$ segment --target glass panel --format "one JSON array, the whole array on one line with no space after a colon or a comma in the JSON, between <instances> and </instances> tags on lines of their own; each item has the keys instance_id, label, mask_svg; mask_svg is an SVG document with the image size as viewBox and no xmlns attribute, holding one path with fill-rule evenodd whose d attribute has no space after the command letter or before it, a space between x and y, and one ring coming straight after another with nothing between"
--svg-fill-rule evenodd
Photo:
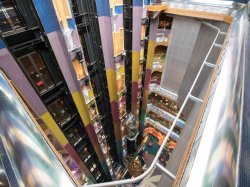
<instances>
[{"instance_id":1,"label":"glass panel","mask_svg":"<svg viewBox=\"0 0 250 187\"><path fill-rule=\"evenodd\" d=\"M118 94L122 92L124 90L125 86L125 69L123 61L119 61L115 63L116 67L116 71L117 85Z\"/></svg>"},{"instance_id":2,"label":"glass panel","mask_svg":"<svg viewBox=\"0 0 250 187\"><path fill-rule=\"evenodd\" d=\"M2 10L0 10L0 28L2 32L8 31L12 29L11 25L10 24L6 18Z\"/></svg>"},{"instance_id":3,"label":"glass panel","mask_svg":"<svg viewBox=\"0 0 250 187\"><path fill-rule=\"evenodd\" d=\"M127 97L123 96L119 99L118 103L119 107L119 117L122 118L126 113L126 98Z\"/></svg>"},{"instance_id":4,"label":"glass panel","mask_svg":"<svg viewBox=\"0 0 250 187\"><path fill-rule=\"evenodd\" d=\"M92 104L88 110L89 114L91 119L93 119L97 116L98 112L97 114L97 109L95 104L96 103Z\"/></svg>"},{"instance_id":5,"label":"glass panel","mask_svg":"<svg viewBox=\"0 0 250 187\"><path fill-rule=\"evenodd\" d=\"M72 62L76 73L77 75L78 80L79 80L85 77L86 75L85 70L83 64L78 61L80 60L74 59Z\"/></svg>"},{"instance_id":6,"label":"glass panel","mask_svg":"<svg viewBox=\"0 0 250 187\"><path fill-rule=\"evenodd\" d=\"M59 123L60 126L64 126L62 125L66 123L66 122L70 120L71 116L63 100L63 99L60 98L58 99L54 102L48 106L49 110L52 114L56 122Z\"/></svg>"},{"instance_id":7,"label":"glass panel","mask_svg":"<svg viewBox=\"0 0 250 187\"><path fill-rule=\"evenodd\" d=\"M80 87L82 87L82 91L85 101L87 104L94 99L94 94L92 88L91 88L89 80L85 80L84 82L81 82L82 86Z\"/></svg>"},{"instance_id":8,"label":"glass panel","mask_svg":"<svg viewBox=\"0 0 250 187\"><path fill-rule=\"evenodd\" d=\"M78 12L77 5L75 0L71 0L72 10L73 8L74 15L78 15L79 13Z\"/></svg>"},{"instance_id":9,"label":"glass panel","mask_svg":"<svg viewBox=\"0 0 250 187\"><path fill-rule=\"evenodd\" d=\"M0 26L2 27L0 27L3 32L9 31L13 29L17 29L24 26L18 13L15 8L10 1L6 0L0 2L1 10L0 17L1 15Z\"/></svg>"},{"instance_id":10,"label":"glass panel","mask_svg":"<svg viewBox=\"0 0 250 187\"><path fill-rule=\"evenodd\" d=\"M66 133L67 138L69 139L70 143L74 145L74 144L78 143L81 139L82 137L80 133L80 131L77 127L73 127L73 128L68 130Z\"/></svg>"},{"instance_id":11,"label":"glass panel","mask_svg":"<svg viewBox=\"0 0 250 187\"><path fill-rule=\"evenodd\" d=\"M54 83L50 74L48 71L48 70L44 63L42 58L41 57L39 53L33 53L35 54L31 54L31 56L35 63L40 73L40 74L44 80L46 85L47 85L47 89L49 89L53 87L54 87Z\"/></svg>"},{"instance_id":12,"label":"glass panel","mask_svg":"<svg viewBox=\"0 0 250 187\"><path fill-rule=\"evenodd\" d=\"M19 59L19 60L27 75L31 80L34 84L40 93L44 92L45 90L46 92L46 87L40 76L39 72L37 72L35 68L31 62L31 61L28 56L26 56Z\"/></svg>"}]
</instances>

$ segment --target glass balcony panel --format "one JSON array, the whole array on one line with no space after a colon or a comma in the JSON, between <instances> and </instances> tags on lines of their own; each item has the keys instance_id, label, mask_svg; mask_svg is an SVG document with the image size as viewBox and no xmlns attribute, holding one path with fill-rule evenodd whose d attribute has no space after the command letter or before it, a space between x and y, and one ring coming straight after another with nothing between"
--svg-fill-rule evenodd
<instances>
[{"instance_id":1,"label":"glass balcony panel","mask_svg":"<svg viewBox=\"0 0 250 187\"><path fill-rule=\"evenodd\" d=\"M0 28L2 32L5 32L21 28L21 27L25 27L24 26L21 20L20 16L11 2L12 1L7 0L5 1L1 1L0 4Z\"/></svg>"},{"instance_id":2,"label":"glass balcony panel","mask_svg":"<svg viewBox=\"0 0 250 187\"><path fill-rule=\"evenodd\" d=\"M77 77L78 81L79 80L85 77L86 75L86 73L83 63L80 63L79 60L75 59L72 61Z\"/></svg>"},{"instance_id":3,"label":"glass balcony panel","mask_svg":"<svg viewBox=\"0 0 250 187\"><path fill-rule=\"evenodd\" d=\"M94 119L98 114L97 109L95 104L93 104L89 107L88 111L91 119Z\"/></svg>"},{"instance_id":4,"label":"glass balcony panel","mask_svg":"<svg viewBox=\"0 0 250 187\"><path fill-rule=\"evenodd\" d=\"M47 89L49 89L53 87L54 85L54 83L50 74L42 58L39 53L33 53L32 55L31 53L31 58L32 58L36 65L38 70L39 70L40 74L45 82L47 86Z\"/></svg>"},{"instance_id":5,"label":"glass balcony panel","mask_svg":"<svg viewBox=\"0 0 250 187\"><path fill-rule=\"evenodd\" d=\"M52 115L57 123L61 126L63 126L66 122L70 120L71 116L71 115L68 110L62 98L60 98L58 99L48 106L49 111L53 114Z\"/></svg>"},{"instance_id":6,"label":"glass balcony panel","mask_svg":"<svg viewBox=\"0 0 250 187\"><path fill-rule=\"evenodd\" d=\"M141 34L141 39L142 41L145 37L146 29L146 25L142 25Z\"/></svg>"},{"instance_id":7,"label":"glass balcony panel","mask_svg":"<svg viewBox=\"0 0 250 187\"><path fill-rule=\"evenodd\" d=\"M89 80L85 80L85 81L81 83L82 91L85 101L87 104L94 99L94 95L93 91L89 82Z\"/></svg>"},{"instance_id":8,"label":"glass balcony panel","mask_svg":"<svg viewBox=\"0 0 250 187\"><path fill-rule=\"evenodd\" d=\"M26 74L33 83L39 92L42 93L47 89L45 84L41 78L41 75L40 74L35 68L31 62L31 61L28 56L26 56L19 59L21 65L26 73Z\"/></svg>"}]
</instances>

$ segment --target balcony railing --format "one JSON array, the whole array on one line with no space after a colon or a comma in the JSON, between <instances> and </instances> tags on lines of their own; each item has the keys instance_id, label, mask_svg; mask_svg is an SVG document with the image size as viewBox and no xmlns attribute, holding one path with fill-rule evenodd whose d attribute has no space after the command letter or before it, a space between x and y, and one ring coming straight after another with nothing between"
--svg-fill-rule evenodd
<instances>
[{"instance_id":1,"label":"balcony railing","mask_svg":"<svg viewBox=\"0 0 250 187\"><path fill-rule=\"evenodd\" d=\"M156 84L150 84L149 87L150 92L154 92L159 94L163 96L165 96L169 98L174 101L177 101L178 95L172 92L167 90Z\"/></svg>"},{"instance_id":2,"label":"balcony railing","mask_svg":"<svg viewBox=\"0 0 250 187\"><path fill-rule=\"evenodd\" d=\"M154 126L158 129L165 134L168 134L169 130L170 129L162 125L158 122L153 120L153 119L146 117L146 122L147 122L153 125ZM171 137L175 140L177 141L179 137L179 135L174 132L171 132L170 138Z\"/></svg>"},{"instance_id":3,"label":"balcony railing","mask_svg":"<svg viewBox=\"0 0 250 187\"><path fill-rule=\"evenodd\" d=\"M174 121L176 117L168 112L161 109L157 107L152 104L147 104L147 110L150 111L154 112L154 113L158 114L162 117L169 121L174 122ZM185 122L183 120L179 119L178 119L176 123L176 125L180 127L181 128L183 128L185 126Z\"/></svg>"}]
</instances>

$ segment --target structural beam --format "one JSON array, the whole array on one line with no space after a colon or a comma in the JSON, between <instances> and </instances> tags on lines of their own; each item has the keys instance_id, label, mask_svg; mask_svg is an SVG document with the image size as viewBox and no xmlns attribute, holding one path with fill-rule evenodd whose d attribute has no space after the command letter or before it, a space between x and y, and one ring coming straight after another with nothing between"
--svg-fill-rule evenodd
<instances>
[{"instance_id":1,"label":"structural beam","mask_svg":"<svg viewBox=\"0 0 250 187\"><path fill-rule=\"evenodd\" d=\"M142 1L134 0L133 1L133 8L132 13L133 11L132 22L132 108L131 110L137 120L137 113L138 89L139 74L140 60L140 52L141 48L140 44L141 38L141 28L142 28L141 24L142 20L142 16L143 8Z\"/></svg>"},{"instance_id":2,"label":"structural beam","mask_svg":"<svg viewBox=\"0 0 250 187\"><path fill-rule=\"evenodd\" d=\"M155 49L157 32L158 24L158 17L154 19L150 19L149 34L149 36L147 56L146 66L145 79L143 87L143 98L142 103L141 112L139 120L139 131L140 135L143 135L144 127L146 112L147 104L149 93L150 92L149 87L151 76L153 64L154 53Z\"/></svg>"},{"instance_id":3,"label":"structural beam","mask_svg":"<svg viewBox=\"0 0 250 187\"><path fill-rule=\"evenodd\" d=\"M78 48L79 51L82 51L78 34L74 19L71 14L72 10L71 12L69 1L61 2L65 8L59 12L57 7L58 3L53 3L47 0L41 4L41 1L33 0L35 8L37 11L42 24L45 29L45 31L58 63L66 83L73 98L74 102L87 133L93 147L105 173L111 178L104 154L101 149L100 145L98 142L97 134L95 132L94 127L89 114L87 108L77 76L75 72L71 58L74 50ZM48 29L50 25L53 25L55 28ZM64 15L63 17L59 15Z\"/></svg>"},{"instance_id":4,"label":"structural beam","mask_svg":"<svg viewBox=\"0 0 250 187\"><path fill-rule=\"evenodd\" d=\"M123 159L122 143L121 130L121 128L119 116L118 97L117 90L116 73L115 66L114 53L114 49L112 35L112 26L109 1L105 0L96 0L98 19L103 52L106 71L106 74L109 94L112 114L114 128L115 132L116 144L118 154L118 158L121 163Z\"/></svg>"}]
</instances>

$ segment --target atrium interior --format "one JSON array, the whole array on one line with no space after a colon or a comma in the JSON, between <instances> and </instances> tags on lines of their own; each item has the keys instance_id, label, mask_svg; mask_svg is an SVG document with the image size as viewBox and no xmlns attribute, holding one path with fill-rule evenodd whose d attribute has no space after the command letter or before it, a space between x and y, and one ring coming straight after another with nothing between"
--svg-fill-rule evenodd
<instances>
[{"instance_id":1,"label":"atrium interior","mask_svg":"<svg viewBox=\"0 0 250 187\"><path fill-rule=\"evenodd\" d=\"M218 1L128 0L0 0L0 177L0 187L19 186L76 186L97 187L112 186L137 187L218 186L249 186L250 182L249 142L250 126L249 115L250 85L247 81L250 75L249 53L250 27L250 7L248 2Z\"/></svg>"}]
</instances>

